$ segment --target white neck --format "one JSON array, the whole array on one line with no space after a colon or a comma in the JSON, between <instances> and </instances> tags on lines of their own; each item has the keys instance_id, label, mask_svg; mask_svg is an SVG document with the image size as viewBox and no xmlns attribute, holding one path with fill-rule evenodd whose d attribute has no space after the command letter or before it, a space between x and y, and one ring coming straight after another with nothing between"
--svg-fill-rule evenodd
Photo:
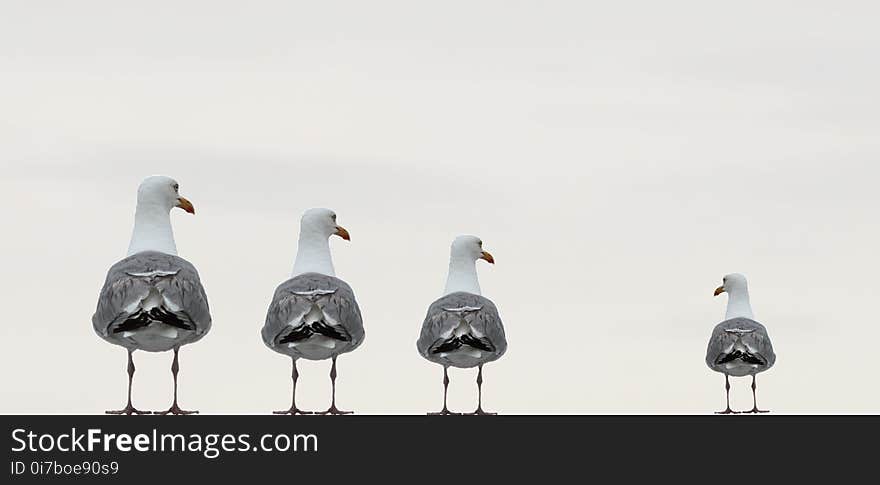
<instances>
[{"instance_id":1,"label":"white neck","mask_svg":"<svg viewBox=\"0 0 880 485\"><path fill-rule=\"evenodd\" d=\"M728 301L725 319L742 318L754 319L754 317L750 303L748 289L734 289L728 292Z\"/></svg>"},{"instance_id":2,"label":"white neck","mask_svg":"<svg viewBox=\"0 0 880 485\"><path fill-rule=\"evenodd\" d=\"M168 254L177 255L177 251L170 220L170 209L157 204L144 204L138 203L136 210L133 232L128 252L128 256L145 251L158 251Z\"/></svg>"},{"instance_id":3,"label":"white neck","mask_svg":"<svg viewBox=\"0 0 880 485\"><path fill-rule=\"evenodd\" d=\"M476 261L469 257L462 257L453 255L450 259L448 275L444 295L447 295L456 292L465 292L480 295L481 293L476 270Z\"/></svg>"},{"instance_id":4,"label":"white neck","mask_svg":"<svg viewBox=\"0 0 880 485\"><path fill-rule=\"evenodd\" d=\"M312 272L323 274L329 276L335 276L335 272L330 251L328 236L318 233L301 231L299 240L297 253L292 273L292 277L302 274Z\"/></svg>"}]
</instances>

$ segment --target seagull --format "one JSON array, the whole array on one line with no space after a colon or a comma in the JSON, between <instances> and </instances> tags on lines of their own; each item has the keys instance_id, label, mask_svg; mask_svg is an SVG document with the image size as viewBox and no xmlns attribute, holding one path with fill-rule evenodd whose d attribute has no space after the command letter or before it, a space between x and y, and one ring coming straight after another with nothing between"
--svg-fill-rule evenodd
<instances>
[{"instance_id":1,"label":"seagull","mask_svg":"<svg viewBox=\"0 0 880 485\"><path fill-rule=\"evenodd\" d=\"M336 277L329 246L329 237L335 235L350 242L349 232L336 223L337 215L329 209L318 208L306 211L302 216L298 248L291 278L277 287L269 307L262 331L262 339L269 348L291 358L293 387L290 409L273 413L290 415L303 414L351 414L351 411L340 411L336 406L336 362L339 355L352 351L362 343L365 336L361 314L352 289L347 283ZM325 411L316 413L300 410L296 405L297 361L300 357L309 360L332 360L330 374L332 389L331 406Z\"/></svg>"},{"instance_id":2,"label":"seagull","mask_svg":"<svg viewBox=\"0 0 880 485\"><path fill-rule=\"evenodd\" d=\"M774 365L776 358L766 328L754 319L750 303L746 277L741 274L729 274L723 278L723 285L715 290L715 297L723 293L728 293L728 302L725 319L715 327L708 345L706 362L710 369L725 375L726 409L716 414L736 414L740 412L731 411L729 393L730 387L729 376L739 377L751 375L752 379L753 407L748 413L763 413L768 412L757 407L755 374L768 370Z\"/></svg>"},{"instance_id":3,"label":"seagull","mask_svg":"<svg viewBox=\"0 0 880 485\"><path fill-rule=\"evenodd\" d=\"M178 406L177 397L178 356L180 347L198 341L211 329L211 320L207 299L195 266L178 256L170 220L171 208L180 208L191 214L195 213L192 203L179 194L179 184L173 179L163 176L153 176L145 179L139 186L133 232L127 256L109 269L92 321L95 332L106 341L126 348L128 352L128 402L122 410L106 411L107 414L152 414L134 408L130 399L135 368L132 355L136 349L151 352L164 352L173 349L174 355L171 369L174 381L174 399L170 408L153 414L195 414L199 411L184 411Z\"/></svg>"},{"instance_id":4,"label":"seagull","mask_svg":"<svg viewBox=\"0 0 880 485\"><path fill-rule=\"evenodd\" d=\"M498 359L506 352L507 344L504 329L496 307L492 301L482 296L476 272L476 260L482 259L494 265L494 259L490 253L482 249L482 242L477 236L458 236L452 243L448 275L444 295L429 306L417 344L418 351L425 359L443 366L444 401L442 410L431 415L461 414L449 411L447 406L448 376L448 367L467 368L477 367L478 407L471 415L484 415L497 414L483 411L481 402L482 370L484 364Z\"/></svg>"}]
</instances>

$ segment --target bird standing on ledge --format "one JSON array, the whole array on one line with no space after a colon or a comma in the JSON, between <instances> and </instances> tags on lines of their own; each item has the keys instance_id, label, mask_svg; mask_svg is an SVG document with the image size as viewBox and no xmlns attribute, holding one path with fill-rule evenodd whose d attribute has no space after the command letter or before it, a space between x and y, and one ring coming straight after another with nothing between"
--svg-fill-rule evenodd
<instances>
[{"instance_id":1,"label":"bird standing on ledge","mask_svg":"<svg viewBox=\"0 0 880 485\"><path fill-rule=\"evenodd\" d=\"M482 369L484 364L498 359L506 352L507 344L504 329L498 312L492 301L482 296L476 270L476 260L481 259L494 265L494 259L490 253L483 250L481 240L474 236L459 236L452 242L448 276L444 296L433 302L428 309L417 344L418 351L425 359L443 365L444 402L441 411L429 414L443 415L460 414L449 411L447 406L448 376L448 367L467 368L477 367L478 405L472 415L489 415L482 408Z\"/></svg>"},{"instance_id":2,"label":"bird standing on ledge","mask_svg":"<svg viewBox=\"0 0 880 485\"><path fill-rule=\"evenodd\" d=\"M728 293L728 302L725 320L716 325L709 342L705 361L711 370L725 374L726 409L716 414L739 414L731 410L729 393L730 389L729 377L752 376L753 408L745 413L762 413L769 412L758 409L756 399L756 374L767 370L774 365L776 358L766 328L755 320L750 303L747 281L743 274L731 274L723 277L723 285L715 290L715 297L723 293Z\"/></svg>"},{"instance_id":3,"label":"bird standing on ledge","mask_svg":"<svg viewBox=\"0 0 880 485\"><path fill-rule=\"evenodd\" d=\"M179 208L191 214L195 213L193 205L179 194L179 184L172 179L162 176L152 176L143 181L138 190L134 228L127 257L113 265L108 272L92 321L95 332L108 342L125 347L128 352L128 401L124 408L106 414L152 414L134 408L131 401L132 382L135 369L132 355L134 351L161 352L173 350L174 356L171 369L174 381L174 398L170 408L153 414L194 414L198 411L184 411L178 405L177 398L178 392L179 348L202 338L211 329L211 319L206 295L194 265L178 256L170 220L170 209Z\"/></svg>"},{"instance_id":4,"label":"bird standing on ledge","mask_svg":"<svg viewBox=\"0 0 880 485\"><path fill-rule=\"evenodd\" d=\"M274 414L350 414L350 411L340 411L336 406L336 362L339 355L352 351L362 343L365 335L361 314L350 285L335 276L328 239L335 234L348 242L350 238L348 231L336 223L337 215L329 209L310 209L302 215L298 249L293 270L292 277L276 288L261 335L265 345L275 351L290 357L292 361L292 395L290 408ZM330 407L326 411L315 413L298 409L296 405L296 386L299 375L296 362L300 357L309 360L332 360L330 374L332 390Z\"/></svg>"}]
</instances>

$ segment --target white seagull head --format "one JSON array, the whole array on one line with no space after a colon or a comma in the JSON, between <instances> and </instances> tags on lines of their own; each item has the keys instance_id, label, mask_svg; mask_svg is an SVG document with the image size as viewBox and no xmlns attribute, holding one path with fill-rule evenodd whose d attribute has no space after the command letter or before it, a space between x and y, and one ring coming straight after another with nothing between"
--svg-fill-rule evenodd
<instances>
[{"instance_id":1,"label":"white seagull head","mask_svg":"<svg viewBox=\"0 0 880 485\"><path fill-rule=\"evenodd\" d=\"M301 233L328 238L334 235L338 236L347 241L350 241L350 236L348 231L337 223L337 216L335 212L329 209L323 208L313 208L306 211L303 215L301 221Z\"/></svg>"},{"instance_id":2,"label":"white seagull head","mask_svg":"<svg viewBox=\"0 0 880 485\"><path fill-rule=\"evenodd\" d=\"M737 273L727 274L723 279L723 284L715 290L714 296L718 296L722 293L734 294L738 294L749 291L746 277L744 275Z\"/></svg>"},{"instance_id":3,"label":"white seagull head","mask_svg":"<svg viewBox=\"0 0 880 485\"><path fill-rule=\"evenodd\" d=\"M494 257L488 252L483 250L482 242L478 237L470 235L462 235L455 238L451 246L451 257L454 259L462 259L474 261L482 259L490 263L494 264Z\"/></svg>"},{"instance_id":4,"label":"white seagull head","mask_svg":"<svg viewBox=\"0 0 880 485\"><path fill-rule=\"evenodd\" d=\"M191 214L195 213L194 208L191 202L179 194L179 184L172 178L165 176L150 176L143 180L138 188L137 205L142 208L151 207L168 212L175 207L180 208Z\"/></svg>"}]
</instances>

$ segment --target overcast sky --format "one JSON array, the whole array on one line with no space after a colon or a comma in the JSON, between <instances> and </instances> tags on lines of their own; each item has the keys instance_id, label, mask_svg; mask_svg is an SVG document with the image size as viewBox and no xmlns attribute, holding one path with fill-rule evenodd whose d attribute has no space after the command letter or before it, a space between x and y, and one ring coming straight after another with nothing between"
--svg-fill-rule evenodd
<instances>
[{"instance_id":1,"label":"overcast sky","mask_svg":"<svg viewBox=\"0 0 880 485\"><path fill-rule=\"evenodd\" d=\"M482 291L498 305L510 339L509 353L485 369L484 408L508 413L707 412L723 408L723 378L703 364L709 333L722 318L727 296L711 297L725 273L742 272L749 277L755 316L769 329L778 357L776 367L758 377L759 405L778 412L876 411L880 406L877 368L880 222L878 216L880 74L877 2L777 1L635 1L590 5L581 1L409 1L213 2L8 1L0 14L0 184L3 324L0 328L0 412L101 412L125 404L125 350L98 339L89 322L107 270L128 249L137 185L148 174L172 175L198 210L195 217L176 210L172 218L180 254L199 268L215 322L210 335L181 351L181 406L209 412L268 412L289 405L289 359L264 348L259 334L272 293L293 268L299 217L308 207L331 207L353 238L331 242L338 276L352 284L364 315L366 342L339 360L338 405L364 413L420 413L441 407L442 368L421 359L414 346L427 307L443 290L450 241L459 233L479 234L498 264L479 266ZM166 409L171 399L170 354L137 353L134 401L142 409ZM329 400L329 362L301 364L300 406L325 409ZM450 408L470 412L475 406L475 371L451 371ZM751 408L749 379L734 379L734 409Z\"/></svg>"}]
</instances>

